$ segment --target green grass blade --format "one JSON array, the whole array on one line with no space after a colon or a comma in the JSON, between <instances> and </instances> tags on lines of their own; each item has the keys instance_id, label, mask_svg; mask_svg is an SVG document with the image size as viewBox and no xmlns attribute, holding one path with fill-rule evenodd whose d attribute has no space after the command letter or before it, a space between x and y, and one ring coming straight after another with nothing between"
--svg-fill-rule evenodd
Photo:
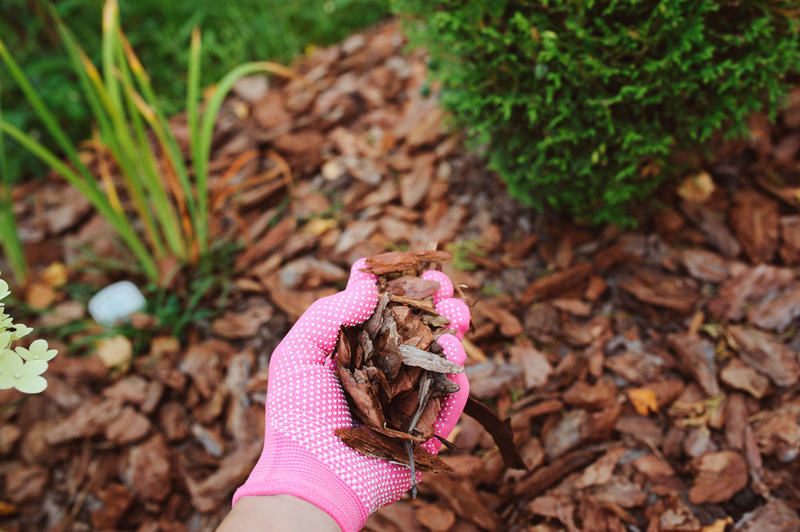
<instances>
[{"instance_id":1,"label":"green grass blade","mask_svg":"<svg viewBox=\"0 0 800 532\"><path fill-rule=\"evenodd\" d=\"M143 244L123 213L115 211L102 191L96 186L89 186L86 180L40 143L8 122L0 120L0 129L16 140L19 144L41 160L59 174L89 200L92 204L113 226L140 262L146 275L153 280L157 280L159 276L158 268L155 260L149 251Z\"/></svg>"},{"instance_id":2,"label":"green grass blade","mask_svg":"<svg viewBox=\"0 0 800 532\"><path fill-rule=\"evenodd\" d=\"M187 90L186 108L188 124L190 135L191 152L192 158L197 157L198 146L197 141L200 137L197 133L198 119L198 103L200 95L200 69L201 47L201 34L199 28L195 28L192 32L189 60Z\"/></svg>"},{"instance_id":3,"label":"green grass blade","mask_svg":"<svg viewBox=\"0 0 800 532\"><path fill-rule=\"evenodd\" d=\"M115 55L117 42L116 37L119 24L119 8L116 0L107 0L103 6L102 23L102 34L101 47L103 74L103 78L107 92L114 108L119 110L123 109L121 93L118 81L115 75Z\"/></svg>"},{"instance_id":4,"label":"green grass blade","mask_svg":"<svg viewBox=\"0 0 800 532\"><path fill-rule=\"evenodd\" d=\"M218 84L211 99L208 103L203 114L201 125L199 132L195 133L198 137L196 141L198 146L197 154L193 158L195 173L195 185L197 190L198 206L198 220L197 224L198 240L203 251L207 249L208 241L208 167L212 138L218 112L225 98L236 82L243 77L260 72L276 74L291 78L303 79L286 66L271 62L250 62L239 66L231 70Z\"/></svg>"},{"instance_id":5,"label":"green grass blade","mask_svg":"<svg viewBox=\"0 0 800 532\"><path fill-rule=\"evenodd\" d=\"M0 56L5 63L9 72L38 116L44 124L47 130L53 137L75 167L78 168L84 179L88 182L94 183L94 179L89 171L81 162L74 146L68 138L49 109L44 103L26 76L4 46L2 39L0 39ZM95 183L95 188L99 189Z\"/></svg>"},{"instance_id":6,"label":"green grass blade","mask_svg":"<svg viewBox=\"0 0 800 532\"><path fill-rule=\"evenodd\" d=\"M159 104L151 84L150 79L127 40L122 36L124 49L131 69L139 87L144 102L153 113L142 113L159 140L161 144L169 163L177 176L182 190L188 213L193 225L197 226L197 205L187 166L177 140L172 132L168 121Z\"/></svg>"},{"instance_id":7,"label":"green grass blade","mask_svg":"<svg viewBox=\"0 0 800 532\"><path fill-rule=\"evenodd\" d=\"M103 11L102 59L103 73L102 80L99 74L92 75L96 70L88 59L84 63L85 69L91 78L101 82L97 88L112 122L112 127L101 131L101 139L111 150L120 168L121 173L132 202L143 225L145 234L157 258L165 257L166 251L153 211L149 206L147 181L142 179L141 156L131 133L129 120L122 97L118 76L119 68L116 63L120 45L118 40L119 16L116 0L106 0Z\"/></svg>"},{"instance_id":8,"label":"green grass blade","mask_svg":"<svg viewBox=\"0 0 800 532\"><path fill-rule=\"evenodd\" d=\"M11 197L11 190L12 182L5 156L4 135L0 131L0 245L16 280L19 284L23 284L27 278L28 268L21 242L18 235ZM0 120L2 120L2 110L0 106Z\"/></svg>"},{"instance_id":9,"label":"green grass blade","mask_svg":"<svg viewBox=\"0 0 800 532\"><path fill-rule=\"evenodd\" d=\"M148 138L142 119L140 108L135 102L142 100L133 87L131 72L120 42L118 48L118 72L132 125L135 132L140 164L140 171L139 175L144 182L154 206L161 231L172 254L181 259L185 259L187 255L185 241L182 237L181 226L174 205L170 200L165 181L160 174L159 165L154 147Z\"/></svg>"}]
</instances>

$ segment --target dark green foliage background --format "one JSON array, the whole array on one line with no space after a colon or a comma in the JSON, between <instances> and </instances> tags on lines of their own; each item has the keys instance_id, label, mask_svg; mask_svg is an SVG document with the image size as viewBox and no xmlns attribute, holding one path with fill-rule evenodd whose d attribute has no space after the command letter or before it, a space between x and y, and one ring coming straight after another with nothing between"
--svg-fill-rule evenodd
<instances>
[{"instance_id":1,"label":"dark green foliage background","mask_svg":"<svg viewBox=\"0 0 800 532\"><path fill-rule=\"evenodd\" d=\"M443 102L458 122L468 128L477 144L487 145L490 162L508 184L511 193L531 205L565 211L582 221L632 223L626 205L651 194L662 180L679 169L669 162L671 153L704 145L716 131L730 137L744 134L748 115L763 108L773 117L785 92L784 73L799 66L798 3L790 1L646 0L393 0L393 9L407 18L413 44L425 45L431 53L433 76L443 81ZM660 168L658 175L642 170Z\"/></svg>"},{"instance_id":2,"label":"dark green foliage background","mask_svg":"<svg viewBox=\"0 0 800 532\"><path fill-rule=\"evenodd\" d=\"M388 14L388 0L119 0L122 27L153 80L154 86L169 113L181 111L185 102L186 72L191 31L196 25L203 29L202 83L205 87L217 81L232 68L246 61L258 60L289 61L309 44L325 45L339 41L351 32L379 21ZM41 0L0 0L0 35L75 143L87 137L90 131L90 114L66 55ZM103 0L55 0L53 4L91 57L98 62ZM35 135L40 128L39 122L0 64L0 96L5 119ZM31 156L8 141L8 157L12 175L35 175L43 169Z\"/></svg>"}]
</instances>

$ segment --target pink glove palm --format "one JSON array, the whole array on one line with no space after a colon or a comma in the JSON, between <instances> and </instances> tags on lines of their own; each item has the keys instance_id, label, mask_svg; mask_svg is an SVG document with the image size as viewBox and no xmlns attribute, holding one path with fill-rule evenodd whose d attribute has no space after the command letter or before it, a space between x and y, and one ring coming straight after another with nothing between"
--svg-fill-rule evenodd
<instances>
[{"instance_id":1,"label":"pink glove palm","mask_svg":"<svg viewBox=\"0 0 800 532\"><path fill-rule=\"evenodd\" d=\"M366 265L363 259L353 265L349 282L344 291L317 301L306 311L278 346L271 357L266 415L265 445L260 458L245 484L235 492L233 503L246 496L288 494L308 501L329 513L345 532L360 530L372 512L400 498L410 487L409 471L406 467L362 455L346 446L333 432L339 428L351 428L355 425L336 373L335 361L331 355L341 326L351 326L366 320L374 310L378 297L374 275L360 271ZM466 359L460 339L469 327L469 310L462 301L453 299L453 285L442 272L428 271L421 277L440 282L440 290L433 296L437 311L449 318L458 336L445 335L438 340L449 360L462 365ZM455 426L468 398L469 384L464 374L450 376L461 388L445 400L436 424L436 434L446 438ZM433 438L424 445L431 452L437 453L442 443Z\"/></svg>"}]
</instances>

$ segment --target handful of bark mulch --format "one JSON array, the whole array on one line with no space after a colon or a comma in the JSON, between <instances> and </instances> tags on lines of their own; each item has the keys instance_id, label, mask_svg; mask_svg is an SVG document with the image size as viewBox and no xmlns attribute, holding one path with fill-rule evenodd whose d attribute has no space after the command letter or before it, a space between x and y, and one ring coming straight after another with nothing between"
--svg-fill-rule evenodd
<instances>
[{"instance_id":1,"label":"handful of bark mulch","mask_svg":"<svg viewBox=\"0 0 800 532\"><path fill-rule=\"evenodd\" d=\"M363 454L407 465L411 469L412 495L416 494L416 470L437 472L453 470L443 461L419 445L435 436L450 448L452 444L434 434L434 428L444 397L459 390L459 386L446 377L446 373L463 373L465 368L446 359L441 347L435 340L455 330L448 328L449 320L435 311L432 297L439 289L439 283L418 277L423 271L450 259L450 254L442 251L423 251L419 252L392 252L370 257L366 261L370 271L378 276L380 297L373 315L362 324L341 330L337 347L338 374L354 416L365 424L355 429L339 429L335 432L346 444ZM510 428L477 401L471 400L466 411L487 428L498 443L504 455L516 456L511 467L522 463L514 448Z\"/></svg>"}]
</instances>

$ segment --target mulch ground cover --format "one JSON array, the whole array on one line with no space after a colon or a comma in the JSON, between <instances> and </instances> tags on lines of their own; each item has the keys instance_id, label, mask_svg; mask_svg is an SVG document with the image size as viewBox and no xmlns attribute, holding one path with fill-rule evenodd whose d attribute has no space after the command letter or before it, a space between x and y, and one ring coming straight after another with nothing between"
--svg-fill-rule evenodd
<instances>
[{"instance_id":1,"label":"mulch ground cover","mask_svg":"<svg viewBox=\"0 0 800 532\"><path fill-rule=\"evenodd\" d=\"M474 324L465 341L472 395L509 420L528 471L507 469L491 439L474 420L464 417L450 438L460 450L441 452L454 473L426 474L413 501L409 496L372 516L366 528L377 531L626 531L800 531L800 319L800 89L795 91L775 127L755 116L748 141L720 145L701 173L659 193L658 203L642 209L639 229L586 228L525 209L514 202L478 156L468 154L437 103L437 87L427 82L424 52L403 52L404 41L395 23L388 23L317 52L293 66L306 81L243 79L225 106L215 133L211 203L215 240L244 242L224 311L216 319L196 318L180 342L148 315L135 315L132 325L148 332L149 341L134 358L130 341L118 336L91 348L91 330L70 328L89 321L79 294L119 278L86 257L116 264L129 260L85 200L56 178L23 185L15 191L20 231L33 263L44 268L19 298L42 314L27 323L60 350L46 375L51 384L44 394L25 398L13 391L0 393L0 528L7 530L96 530L179 531L212 529L228 511L232 492L246 477L261 451L268 362L271 351L311 301L341 289L353 260L390 250L422 250L432 242L454 254L444 269L469 297ZM185 145L186 118L176 117L172 124ZM82 346L83 356L67 356L68 346Z\"/></svg>"}]
</instances>

